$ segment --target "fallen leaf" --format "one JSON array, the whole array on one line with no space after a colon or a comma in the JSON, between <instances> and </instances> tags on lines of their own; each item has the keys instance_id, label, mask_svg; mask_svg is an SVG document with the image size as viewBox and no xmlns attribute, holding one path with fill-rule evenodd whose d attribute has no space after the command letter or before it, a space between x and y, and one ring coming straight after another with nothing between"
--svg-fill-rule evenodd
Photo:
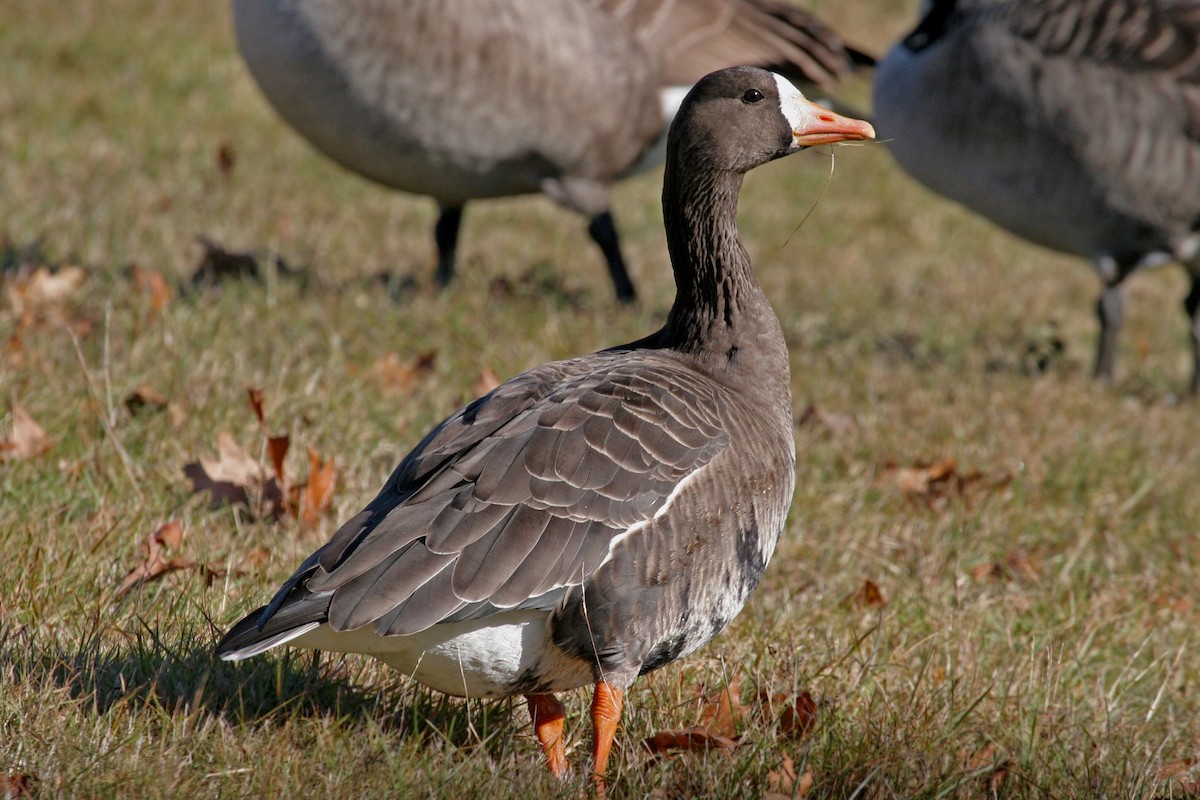
<instances>
[{"instance_id":1,"label":"fallen leaf","mask_svg":"<svg viewBox=\"0 0 1200 800\"><path fill-rule=\"evenodd\" d=\"M1187 758L1179 760L1164 762L1159 769L1159 778L1163 780L1173 780L1188 775L1200 765L1200 761L1195 758Z\"/></svg>"},{"instance_id":2,"label":"fallen leaf","mask_svg":"<svg viewBox=\"0 0 1200 800\"><path fill-rule=\"evenodd\" d=\"M181 428L186 422L188 418L188 413L179 403L169 403L167 407L168 418L170 423L173 428Z\"/></svg>"},{"instance_id":3,"label":"fallen leaf","mask_svg":"<svg viewBox=\"0 0 1200 800\"><path fill-rule=\"evenodd\" d=\"M256 571L267 564L270 558L270 551L264 547L256 547L247 552L238 563L235 569L247 573Z\"/></svg>"},{"instance_id":4,"label":"fallen leaf","mask_svg":"<svg viewBox=\"0 0 1200 800\"><path fill-rule=\"evenodd\" d=\"M887 605L887 601L884 596L878 585L868 578L864 580L863 584L855 594L851 597L851 601L854 606L858 608L880 608Z\"/></svg>"},{"instance_id":5,"label":"fallen leaf","mask_svg":"<svg viewBox=\"0 0 1200 800\"><path fill-rule=\"evenodd\" d=\"M19 276L11 281L6 289L10 304L17 315L23 317L45 311L53 307L65 304L81 287L86 277L86 272L80 267L71 265L61 266L54 270L46 266L40 266L23 276Z\"/></svg>"},{"instance_id":6,"label":"fallen leaf","mask_svg":"<svg viewBox=\"0 0 1200 800\"><path fill-rule=\"evenodd\" d=\"M994 491L1007 485L1014 479L1011 472L1001 471L989 476L978 470L972 470L966 473L958 471L956 459L950 457L935 463L903 467L888 461L876 476L876 484L896 489L907 498L923 501L931 508L942 506L952 498L967 498L971 492L980 489Z\"/></svg>"},{"instance_id":7,"label":"fallen leaf","mask_svg":"<svg viewBox=\"0 0 1200 800\"><path fill-rule=\"evenodd\" d=\"M948 458L931 465L920 465L913 467L901 467L891 464L886 467L881 478L893 485L903 493L913 495L927 495L937 490L938 484L943 483L956 474L956 459Z\"/></svg>"},{"instance_id":8,"label":"fallen leaf","mask_svg":"<svg viewBox=\"0 0 1200 800\"><path fill-rule=\"evenodd\" d=\"M33 797L38 779L35 774L25 773L6 774L0 781L0 796L5 800L15 800L16 798Z\"/></svg>"},{"instance_id":9,"label":"fallen leaf","mask_svg":"<svg viewBox=\"0 0 1200 800\"><path fill-rule=\"evenodd\" d=\"M428 375L432 370L438 354L435 349L417 355L408 361L402 361L400 355L394 351L389 352L377 359L372 366L370 374L383 388L396 392L408 392L419 379Z\"/></svg>"},{"instance_id":10,"label":"fallen leaf","mask_svg":"<svg viewBox=\"0 0 1200 800\"><path fill-rule=\"evenodd\" d=\"M817 722L818 707L815 700L808 691L802 691L793 702L784 707L779 716L779 730L782 735L797 739L802 738L810 732Z\"/></svg>"},{"instance_id":11,"label":"fallen leaf","mask_svg":"<svg viewBox=\"0 0 1200 800\"><path fill-rule=\"evenodd\" d=\"M730 737L712 733L702 728L697 727L678 731L660 731L642 741L644 746L652 755L660 755L672 752L705 752L731 749L737 746L737 741Z\"/></svg>"},{"instance_id":12,"label":"fallen leaf","mask_svg":"<svg viewBox=\"0 0 1200 800\"><path fill-rule=\"evenodd\" d=\"M244 451L228 432L219 432L217 438L218 456L216 460L201 457L198 462L185 465L184 472L193 481L193 492L211 491L214 502L242 503L249 505L248 490L262 485L266 479L261 465Z\"/></svg>"},{"instance_id":13,"label":"fallen leaf","mask_svg":"<svg viewBox=\"0 0 1200 800\"><path fill-rule=\"evenodd\" d=\"M686 752L703 752L729 749L737 746L736 733L737 724L746 714L746 710L739 700L740 677L734 676L727 686L707 696L698 691L697 696L701 703L699 724L680 730L662 730L644 740L643 745L651 754L656 755L679 751Z\"/></svg>"},{"instance_id":14,"label":"fallen leaf","mask_svg":"<svg viewBox=\"0 0 1200 800\"><path fill-rule=\"evenodd\" d=\"M177 550L182 543L183 531L177 522L170 520L144 539L140 546L144 557L142 562L128 573L115 593L114 599L118 599L140 584L156 579L170 572L182 569L189 569L196 566L195 562L180 557L164 558L164 550Z\"/></svg>"},{"instance_id":15,"label":"fallen leaf","mask_svg":"<svg viewBox=\"0 0 1200 800\"><path fill-rule=\"evenodd\" d=\"M152 386L143 383L131 391L124 399L124 405L131 415L136 416L144 411L160 412L166 409L168 405L168 399Z\"/></svg>"},{"instance_id":16,"label":"fallen leaf","mask_svg":"<svg viewBox=\"0 0 1200 800\"><path fill-rule=\"evenodd\" d=\"M480 373L472 387L472 391L476 397L484 396L499 386L501 382L499 378L493 370L489 367L484 367Z\"/></svg>"},{"instance_id":17,"label":"fallen leaf","mask_svg":"<svg viewBox=\"0 0 1200 800\"><path fill-rule=\"evenodd\" d=\"M978 565L971 570L971 575L977 580L999 582L1017 579L1032 581L1037 579L1039 575L1039 570L1028 550L1022 546L1018 546L1001 561L988 562Z\"/></svg>"},{"instance_id":18,"label":"fallen leaf","mask_svg":"<svg viewBox=\"0 0 1200 800\"><path fill-rule=\"evenodd\" d=\"M1156 795L1154 800L1197 800L1200 796L1200 778L1191 776L1195 773L1190 769L1185 768L1180 772L1169 775L1161 775L1162 779L1168 782L1168 791L1162 794ZM1163 769L1177 768L1186 762L1172 762L1163 765Z\"/></svg>"},{"instance_id":19,"label":"fallen leaf","mask_svg":"<svg viewBox=\"0 0 1200 800\"><path fill-rule=\"evenodd\" d=\"M166 557L166 551L179 551L184 537L182 529L177 522L170 520L141 542L140 547L143 554L143 561L128 573L114 595L114 600L119 599L136 587L159 578L171 572L183 570L199 570L203 576L206 586L212 586L213 582L228 575L240 576L255 572L268 562L270 554L266 548L258 547L251 549L227 571L225 559L204 564L180 556Z\"/></svg>"},{"instance_id":20,"label":"fallen leaf","mask_svg":"<svg viewBox=\"0 0 1200 800\"><path fill-rule=\"evenodd\" d=\"M854 419L848 415L820 410L814 405L809 405L797 421L799 427L824 431L836 438L841 438L854 434L858 427Z\"/></svg>"},{"instance_id":21,"label":"fallen leaf","mask_svg":"<svg viewBox=\"0 0 1200 800\"><path fill-rule=\"evenodd\" d=\"M735 675L728 686L704 699L704 703L697 728L703 729L713 734L729 737L735 737L738 722L746 716L746 710L738 699L740 692L740 677Z\"/></svg>"},{"instance_id":22,"label":"fallen leaf","mask_svg":"<svg viewBox=\"0 0 1200 800\"><path fill-rule=\"evenodd\" d=\"M1152 601L1157 607L1177 612L1183 614L1187 614L1191 612L1193 608L1193 603L1190 597L1166 593L1160 593L1155 595Z\"/></svg>"},{"instance_id":23,"label":"fallen leaf","mask_svg":"<svg viewBox=\"0 0 1200 800\"><path fill-rule=\"evenodd\" d=\"M286 435L267 437L267 449L276 475L281 486L286 489L288 484L285 475L285 458L290 446L290 436Z\"/></svg>"},{"instance_id":24,"label":"fallen leaf","mask_svg":"<svg viewBox=\"0 0 1200 800\"><path fill-rule=\"evenodd\" d=\"M44 430L23 407L14 402L11 406L11 432L8 438L0 440L0 462L11 460L28 459L44 454L50 449L51 443Z\"/></svg>"},{"instance_id":25,"label":"fallen leaf","mask_svg":"<svg viewBox=\"0 0 1200 800\"><path fill-rule=\"evenodd\" d=\"M15 330L5 342L5 356L10 366L14 368L19 368L25 366L27 358L22 337L19 330Z\"/></svg>"},{"instance_id":26,"label":"fallen leaf","mask_svg":"<svg viewBox=\"0 0 1200 800\"><path fill-rule=\"evenodd\" d=\"M1002 755L997 755L995 743L990 742L974 753L966 752L963 756L962 760L964 768L970 773L979 773L980 781L987 797L995 797L999 795L1008 776L1010 760Z\"/></svg>"},{"instance_id":27,"label":"fallen leaf","mask_svg":"<svg viewBox=\"0 0 1200 800\"><path fill-rule=\"evenodd\" d=\"M263 390L252 387L247 387L247 393L249 402L261 427L265 427L264 398Z\"/></svg>"},{"instance_id":28,"label":"fallen leaf","mask_svg":"<svg viewBox=\"0 0 1200 800\"><path fill-rule=\"evenodd\" d=\"M211 587L215 581L224 577L228 574L237 577L258 571L269 559L269 551L261 546L250 551L226 572L224 561L214 561L202 566L206 587Z\"/></svg>"},{"instance_id":29,"label":"fallen leaf","mask_svg":"<svg viewBox=\"0 0 1200 800\"><path fill-rule=\"evenodd\" d=\"M300 508L299 516L303 524L316 525L320 520L322 515L331 505L336 479L333 458L324 463L319 453L309 448L310 469Z\"/></svg>"},{"instance_id":30,"label":"fallen leaf","mask_svg":"<svg viewBox=\"0 0 1200 800\"><path fill-rule=\"evenodd\" d=\"M773 770L768 773L768 789L762 800L781 800L806 797L811 789L814 782L813 772L809 769L797 777L794 761L790 756L784 755L783 760L778 770Z\"/></svg>"},{"instance_id":31,"label":"fallen leaf","mask_svg":"<svg viewBox=\"0 0 1200 800\"><path fill-rule=\"evenodd\" d=\"M217 438L218 456L215 460L202 457L197 461L185 464L183 468L184 475L192 484L192 492L197 493L205 491L210 493L214 506L225 503L252 506L252 497L259 501L255 512L263 516L278 516L284 509L284 495L278 479L268 477L263 467L237 444L228 432L220 432Z\"/></svg>"},{"instance_id":32,"label":"fallen leaf","mask_svg":"<svg viewBox=\"0 0 1200 800\"><path fill-rule=\"evenodd\" d=\"M151 317L157 316L173 298L174 292L170 284L162 272L135 264L132 268L133 285L136 291L149 296Z\"/></svg>"},{"instance_id":33,"label":"fallen leaf","mask_svg":"<svg viewBox=\"0 0 1200 800\"><path fill-rule=\"evenodd\" d=\"M216 152L215 161L218 171L223 177L228 178L230 177L236 163L235 153L232 141L228 139L223 139L218 145Z\"/></svg>"}]
</instances>

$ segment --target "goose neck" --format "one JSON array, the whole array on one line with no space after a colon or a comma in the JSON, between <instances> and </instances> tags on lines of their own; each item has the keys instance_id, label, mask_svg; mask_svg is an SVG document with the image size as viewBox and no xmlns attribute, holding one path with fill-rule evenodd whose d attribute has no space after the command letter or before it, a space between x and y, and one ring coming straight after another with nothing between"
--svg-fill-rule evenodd
<instances>
[{"instance_id":1,"label":"goose neck","mask_svg":"<svg viewBox=\"0 0 1200 800\"><path fill-rule=\"evenodd\" d=\"M747 301L759 300L762 294L751 272L749 256L740 239L737 224L737 203L743 175L732 171L684 172L669 165L664 180L663 209L668 248L677 287L676 299L668 318L667 329L679 345L692 349L712 339L725 338L746 310Z\"/></svg>"}]
</instances>

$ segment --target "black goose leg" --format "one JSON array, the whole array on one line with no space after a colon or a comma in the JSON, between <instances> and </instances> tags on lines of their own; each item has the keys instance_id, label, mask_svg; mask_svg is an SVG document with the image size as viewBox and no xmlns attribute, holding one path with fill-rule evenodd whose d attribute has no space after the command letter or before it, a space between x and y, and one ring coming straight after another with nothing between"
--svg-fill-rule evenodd
<instances>
[{"instance_id":1,"label":"black goose leg","mask_svg":"<svg viewBox=\"0 0 1200 800\"><path fill-rule=\"evenodd\" d=\"M589 222L588 231L591 237L601 250L605 258L618 300L624 303L633 302L636 298L636 292L627 271L620 249L618 237L614 222L610 212L606 211L592 217Z\"/></svg>"},{"instance_id":2,"label":"black goose leg","mask_svg":"<svg viewBox=\"0 0 1200 800\"><path fill-rule=\"evenodd\" d=\"M463 205L457 206L440 206L440 215L435 225L435 241L437 249L437 261L436 282L440 288L445 288L454 277L456 248L463 211Z\"/></svg>"},{"instance_id":3,"label":"black goose leg","mask_svg":"<svg viewBox=\"0 0 1200 800\"><path fill-rule=\"evenodd\" d=\"M1121 281L1107 282L1096 305L1100 326L1100 333L1093 377L1110 383L1113 378L1116 353L1116 342L1123 320L1124 290Z\"/></svg>"},{"instance_id":4,"label":"black goose leg","mask_svg":"<svg viewBox=\"0 0 1200 800\"><path fill-rule=\"evenodd\" d=\"M1193 369L1190 386L1190 393L1194 398L1200 391L1200 272L1192 272L1191 277L1191 288L1184 302L1184 306L1189 318L1193 352Z\"/></svg>"}]
</instances>

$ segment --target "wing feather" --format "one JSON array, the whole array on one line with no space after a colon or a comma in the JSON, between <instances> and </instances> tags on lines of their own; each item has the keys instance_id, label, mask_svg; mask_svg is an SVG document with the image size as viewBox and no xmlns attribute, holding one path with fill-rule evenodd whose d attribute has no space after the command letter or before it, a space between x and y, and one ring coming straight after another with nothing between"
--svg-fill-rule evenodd
<instances>
[{"instance_id":1,"label":"wing feather","mask_svg":"<svg viewBox=\"0 0 1200 800\"><path fill-rule=\"evenodd\" d=\"M547 513L528 506L515 506L502 525L498 525L482 540L462 550L455 565L453 587L455 593L461 598L470 602L491 599L493 594L505 583L536 548L549 520Z\"/></svg>"},{"instance_id":2,"label":"wing feather","mask_svg":"<svg viewBox=\"0 0 1200 800\"><path fill-rule=\"evenodd\" d=\"M374 630L381 635L407 635L424 630L441 621L468 605L466 601L458 599L452 591L452 569L445 569L421 586L403 603L378 620L373 625Z\"/></svg>"},{"instance_id":3,"label":"wing feather","mask_svg":"<svg viewBox=\"0 0 1200 800\"><path fill-rule=\"evenodd\" d=\"M573 538L572 534L573 528L587 528L586 524L549 516L542 514L539 522L545 527L539 533L538 545L517 565L505 582L490 595L490 602L501 608L515 607L525 602L531 597L544 593L548 588L539 590L547 575L552 574L553 568ZM548 528L557 523L562 524L562 530L547 532Z\"/></svg>"},{"instance_id":4,"label":"wing feather","mask_svg":"<svg viewBox=\"0 0 1200 800\"><path fill-rule=\"evenodd\" d=\"M853 63L870 63L872 59L846 46L830 28L807 11L779 0L590 0L610 13L643 42L647 51L661 54L666 84L689 85L713 70L744 63L782 71L789 77L828 87L852 70Z\"/></svg>"},{"instance_id":5,"label":"wing feather","mask_svg":"<svg viewBox=\"0 0 1200 800\"><path fill-rule=\"evenodd\" d=\"M370 625L381 635L405 635L449 619L474 618L511 607L549 607L567 587L581 584L608 557L615 538L651 519L681 481L713 459L726 445L729 438L718 422L721 388L666 355L649 350L630 363L628 353L605 353L549 365L512 380L443 422L400 464L376 500L337 531L328 544L304 563L260 620L260 625L297 598L318 594L328 604L327 623L337 631ZM655 376L653 381L637 373L643 368ZM315 617L310 608L304 618L307 624Z\"/></svg>"},{"instance_id":6,"label":"wing feather","mask_svg":"<svg viewBox=\"0 0 1200 800\"><path fill-rule=\"evenodd\" d=\"M352 630L372 622L412 596L419 588L427 584L444 571L448 571L455 560L455 555L433 553L420 542L415 542L403 551L391 554L366 571L343 584L337 585L336 572L333 581L333 593L329 611L329 624L336 630Z\"/></svg>"},{"instance_id":7,"label":"wing feather","mask_svg":"<svg viewBox=\"0 0 1200 800\"><path fill-rule=\"evenodd\" d=\"M1139 0L1043 0L1039 2L1003 4L980 17L980 67L1034 104L1030 111L1050 133L1071 144L1078 159L1097 180L1109 204L1131 218L1173 231L1190 231L1200 214L1195 186L1200 174L1200 4Z\"/></svg>"}]
</instances>

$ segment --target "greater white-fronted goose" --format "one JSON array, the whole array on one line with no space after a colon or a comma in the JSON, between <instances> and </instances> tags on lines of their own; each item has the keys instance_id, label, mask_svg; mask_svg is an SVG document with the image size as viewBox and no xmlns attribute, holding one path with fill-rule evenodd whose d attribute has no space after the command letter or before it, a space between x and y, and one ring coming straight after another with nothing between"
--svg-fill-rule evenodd
<instances>
[{"instance_id":1,"label":"greater white-fronted goose","mask_svg":"<svg viewBox=\"0 0 1200 800\"><path fill-rule=\"evenodd\" d=\"M934 0L915 29L879 65L874 83L877 124L897 161L920 182L1033 242L1092 260L1105 284L1097 306L1101 328L1094 375L1111 380L1123 305L1123 280L1141 268L1174 260L1184 263L1192 279L1184 306L1190 318L1193 349L1192 393L1200 386L1200 119L1200 3L1163 0L1013 0L1009 2Z\"/></svg>"},{"instance_id":2,"label":"greater white-fronted goose","mask_svg":"<svg viewBox=\"0 0 1200 800\"><path fill-rule=\"evenodd\" d=\"M456 695L491 698L525 694L552 772L564 775L563 708L553 694L594 683L594 774L603 776L625 689L639 676L690 653L713 638L736 615L758 583L776 545L793 492L795 465L788 354L778 320L752 273L736 224L737 199L745 171L810 145L873 137L871 126L810 104L786 79L755 67L722 70L701 80L687 96L670 132L663 193L665 227L678 294L663 328L640 341L530 370L471 403L434 428L399 465L378 496L297 569L268 604L240 621L216 647L221 658L237 661L281 644L372 655L434 689Z\"/></svg>"},{"instance_id":3,"label":"greater white-fronted goose","mask_svg":"<svg viewBox=\"0 0 1200 800\"><path fill-rule=\"evenodd\" d=\"M464 204L470 200L541 192L590 218L588 231L604 255L618 299L631 300L636 294L624 263L609 206L610 184L629 171L665 129L672 87L687 86L713 70L739 64L762 66L826 86L867 56L848 49L816 18L779 0L299 0L233 0L234 22L240 51L262 91L281 116L318 149L347 168L384 185L436 199L441 211L435 227L438 284L450 282Z\"/></svg>"}]
</instances>

